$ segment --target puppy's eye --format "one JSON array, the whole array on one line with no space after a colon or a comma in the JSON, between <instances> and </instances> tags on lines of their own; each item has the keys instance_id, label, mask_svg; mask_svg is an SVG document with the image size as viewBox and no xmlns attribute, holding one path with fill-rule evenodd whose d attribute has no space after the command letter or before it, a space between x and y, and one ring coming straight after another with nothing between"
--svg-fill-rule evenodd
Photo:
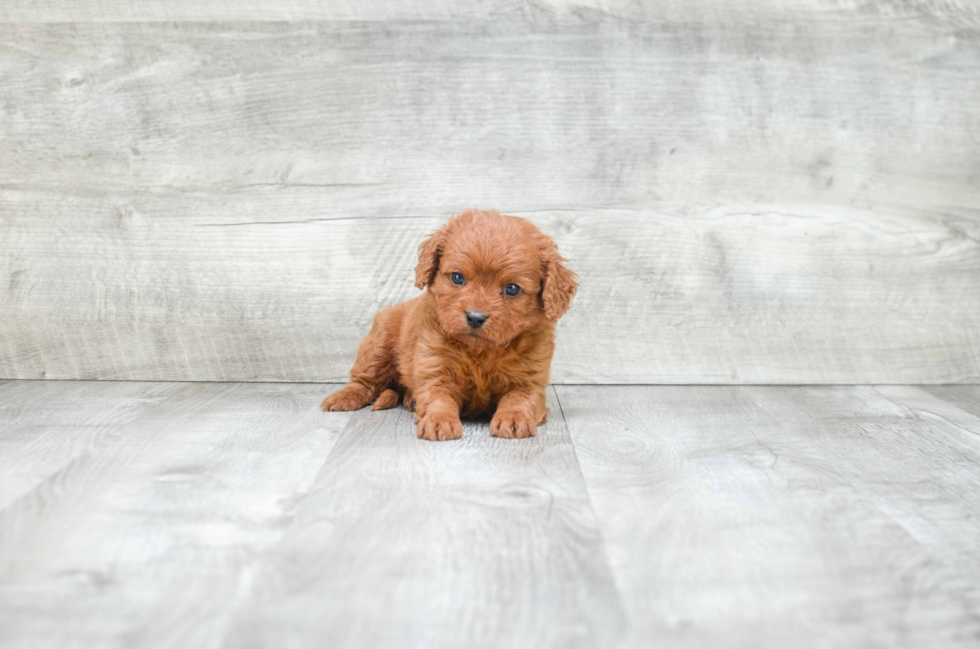
<instances>
[{"instance_id":1,"label":"puppy's eye","mask_svg":"<svg viewBox=\"0 0 980 649\"><path fill-rule=\"evenodd\" d=\"M515 296L519 294L521 289L518 285L512 283L505 286L504 293L509 296Z\"/></svg>"},{"instance_id":2,"label":"puppy's eye","mask_svg":"<svg viewBox=\"0 0 980 649\"><path fill-rule=\"evenodd\" d=\"M462 285L466 282L462 274L458 272L453 272L450 276L452 282L456 285Z\"/></svg>"}]
</instances>

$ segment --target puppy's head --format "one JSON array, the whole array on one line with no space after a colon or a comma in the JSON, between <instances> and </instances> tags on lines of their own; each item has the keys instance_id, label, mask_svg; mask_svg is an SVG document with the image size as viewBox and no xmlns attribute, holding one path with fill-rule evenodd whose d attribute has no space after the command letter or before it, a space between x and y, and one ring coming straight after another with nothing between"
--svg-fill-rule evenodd
<instances>
[{"instance_id":1,"label":"puppy's head","mask_svg":"<svg viewBox=\"0 0 980 649\"><path fill-rule=\"evenodd\" d=\"M436 300L439 324L446 333L455 338L478 345L504 346L521 333L548 321L555 322L566 312L578 286L576 275L564 266L554 241L527 220L490 211L467 210L451 218L443 228L428 237L419 247L419 260L416 270L416 287L427 288Z\"/></svg>"}]
</instances>

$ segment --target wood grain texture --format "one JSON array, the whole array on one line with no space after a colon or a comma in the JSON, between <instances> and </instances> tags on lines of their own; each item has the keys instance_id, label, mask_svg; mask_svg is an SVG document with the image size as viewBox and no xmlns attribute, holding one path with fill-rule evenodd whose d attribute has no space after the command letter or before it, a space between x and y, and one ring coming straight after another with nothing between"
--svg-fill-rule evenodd
<instances>
[{"instance_id":1,"label":"wood grain texture","mask_svg":"<svg viewBox=\"0 0 980 649\"><path fill-rule=\"evenodd\" d=\"M557 20L655 22L748 22L778 19L804 21L907 20L924 19L974 27L980 25L980 9L970 0L768 0L707 1L657 0L428 0L424 2L395 2L384 0L319 2L315 0L281 0L275 3L258 0L196 2L192 0L143 0L136 2L121 0L9 0L0 5L0 22L20 22L226 21L370 20L375 21L420 20Z\"/></svg>"},{"instance_id":2,"label":"wood grain texture","mask_svg":"<svg viewBox=\"0 0 980 649\"><path fill-rule=\"evenodd\" d=\"M944 386L925 386L921 388L938 399L973 416L980 417L980 388L973 386L954 386L946 385Z\"/></svg>"},{"instance_id":3,"label":"wood grain texture","mask_svg":"<svg viewBox=\"0 0 980 649\"><path fill-rule=\"evenodd\" d=\"M116 382L101 384L86 382L31 381L0 383L0 507L2 511L79 457L96 452L105 445L114 443L121 429L175 390L173 384L129 382Z\"/></svg>"},{"instance_id":4,"label":"wood grain texture","mask_svg":"<svg viewBox=\"0 0 980 649\"><path fill-rule=\"evenodd\" d=\"M491 438L487 423L464 423L464 438L458 442L433 443L416 439L413 417L401 409L355 413L284 539L270 554L228 636L225 647L295 647L316 645L339 647L610 647L622 634L622 614L568 433L551 391L551 421L539 428L538 437L519 441Z\"/></svg>"},{"instance_id":5,"label":"wood grain texture","mask_svg":"<svg viewBox=\"0 0 980 649\"><path fill-rule=\"evenodd\" d=\"M79 441L65 438L62 422L27 398L34 391L64 391L64 417L81 417L105 405L107 418L114 400L126 399L120 390L131 389L130 405L117 411L139 410L139 416L121 424L100 444L78 455L0 513L0 645L7 647L216 647L222 641L236 601L247 592L257 557L278 541L346 421L347 415L325 418L316 406L325 386L238 384L157 384L153 387L104 383L76 385L46 382L42 387L7 385L0 392L4 410L28 408L36 414L39 442L60 433L66 451ZM33 462L34 446L9 449L12 459ZM166 396L150 403L148 396Z\"/></svg>"},{"instance_id":6,"label":"wood grain texture","mask_svg":"<svg viewBox=\"0 0 980 649\"><path fill-rule=\"evenodd\" d=\"M971 239L972 222L952 217L879 216L867 211L836 210L831 214L744 213L721 209L708 214L683 216L627 211L523 213L553 234L583 282L573 307L561 322L552 376L555 382L831 383L864 381L974 381L980 374L980 330L973 325L980 303L980 246ZM50 202L18 207L16 221L7 214L20 242L9 249L14 267L0 325L0 365L7 376L35 378L244 380L345 380L359 342L380 307L416 296L412 274L417 243L440 223L439 218L301 220L289 223L248 222L270 202L238 196L223 200L183 201L179 220L167 219L172 202L151 197L116 204L77 198L62 210ZM48 209L59 210L59 229L36 228ZM240 225L214 226L222 220L212 210L223 210Z\"/></svg>"},{"instance_id":7,"label":"wood grain texture","mask_svg":"<svg viewBox=\"0 0 980 649\"><path fill-rule=\"evenodd\" d=\"M922 390L902 387L557 387L559 395L632 628L623 646L714 647L867 647L974 646L980 634L980 555L975 540L980 534L980 419L960 410L956 421L932 415L948 405Z\"/></svg>"},{"instance_id":8,"label":"wood grain texture","mask_svg":"<svg viewBox=\"0 0 980 649\"><path fill-rule=\"evenodd\" d=\"M343 380L375 310L410 295L414 250L422 236L453 211L478 205L529 216L554 236L584 282L579 298L561 327L553 377L556 382L831 383L870 382L954 383L980 380L980 330L972 324L980 307L980 119L973 108L980 94L980 42L961 26L933 19L791 21L761 19L735 23L506 22L0 25L0 160L0 377L231 380Z\"/></svg>"},{"instance_id":9,"label":"wood grain texture","mask_svg":"<svg viewBox=\"0 0 980 649\"><path fill-rule=\"evenodd\" d=\"M461 442L431 443L415 439L412 417L403 411L323 413L316 408L326 385L17 381L0 383L0 485L19 492L0 509L0 645L6 648L390 646L447 647L974 647L980 634L980 519L980 418L977 386L714 387L558 386L560 401L550 392L551 419L533 440L491 439L486 422L468 422Z\"/></svg>"}]
</instances>

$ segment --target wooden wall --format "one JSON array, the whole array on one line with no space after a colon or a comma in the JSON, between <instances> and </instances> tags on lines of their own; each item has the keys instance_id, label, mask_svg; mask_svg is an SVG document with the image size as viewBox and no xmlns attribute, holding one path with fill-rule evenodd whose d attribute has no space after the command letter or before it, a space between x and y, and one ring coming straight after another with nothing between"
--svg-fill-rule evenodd
<instances>
[{"instance_id":1,"label":"wooden wall","mask_svg":"<svg viewBox=\"0 0 980 649\"><path fill-rule=\"evenodd\" d=\"M529 217L553 235L583 281L579 296L561 325L552 379L566 383L944 383L980 381L980 2L699 1L331 3L298 0L201 3L186 0L13 1L0 5L0 378L341 381L377 308L413 296L414 251L421 238L453 212L475 205Z\"/></svg>"}]
</instances>

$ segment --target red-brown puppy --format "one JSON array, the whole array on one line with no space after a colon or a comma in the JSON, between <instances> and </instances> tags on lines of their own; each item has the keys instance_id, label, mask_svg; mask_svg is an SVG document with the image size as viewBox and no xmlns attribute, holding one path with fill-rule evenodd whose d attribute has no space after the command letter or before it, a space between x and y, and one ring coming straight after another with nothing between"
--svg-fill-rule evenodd
<instances>
[{"instance_id":1,"label":"red-brown puppy","mask_svg":"<svg viewBox=\"0 0 980 649\"><path fill-rule=\"evenodd\" d=\"M545 389L548 384L556 321L566 312L578 286L576 275L565 267L554 242L527 220L490 211L469 210L453 217L420 245L415 286L426 291L418 298L385 308L377 314L371 330L361 343L348 383L322 401L323 411L353 411L373 402L375 410L395 407L401 397L406 408L415 412L418 437L429 440L450 440L462 437L461 415L493 414L490 429L493 436L522 439L536 434L536 426L546 420Z\"/></svg>"}]
</instances>

